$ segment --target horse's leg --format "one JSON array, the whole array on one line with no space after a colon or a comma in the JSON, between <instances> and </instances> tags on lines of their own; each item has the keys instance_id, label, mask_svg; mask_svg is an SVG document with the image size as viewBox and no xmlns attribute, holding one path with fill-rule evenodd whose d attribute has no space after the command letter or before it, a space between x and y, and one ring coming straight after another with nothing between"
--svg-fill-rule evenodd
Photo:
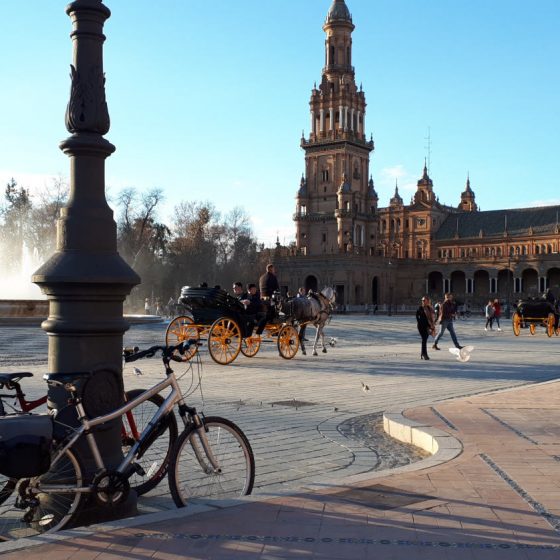
<instances>
[{"instance_id":1,"label":"horse's leg","mask_svg":"<svg viewBox=\"0 0 560 560\"><path fill-rule=\"evenodd\" d=\"M313 356L317 356L318 355L317 350L317 348L319 337L320 332L319 327L320 326L316 325L316 332L313 347Z\"/></svg>"},{"instance_id":2,"label":"horse's leg","mask_svg":"<svg viewBox=\"0 0 560 560\"><path fill-rule=\"evenodd\" d=\"M298 335L301 351L303 355L306 355L306 351L304 343L306 326L305 324L301 326L300 326Z\"/></svg>"},{"instance_id":3,"label":"horse's leg","mask_svg":"<svg viewBox=\"0 0 560 560\"><path fill-rule=\"evenodd\" d=\"M321 338L322 350L323 353L327 353L327 349L325 345L324 338L324 329L325 323L323 320L320 325L320 334Z\"/></svg>"}]
</instances>

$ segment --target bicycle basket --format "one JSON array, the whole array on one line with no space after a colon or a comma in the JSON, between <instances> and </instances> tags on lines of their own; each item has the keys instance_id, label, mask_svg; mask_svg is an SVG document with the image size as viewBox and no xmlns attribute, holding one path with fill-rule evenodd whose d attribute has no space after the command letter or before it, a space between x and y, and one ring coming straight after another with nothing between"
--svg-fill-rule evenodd
<instances>
[{"instance_id":1,"label":"bicycle basket","mask_svg":"<svg viewBox=\"0 0 560 560\"><path fill-rule=\"evenodd\" d=\"M52 416L44 414L12 414L0 418L0 473L7 477L18 479L38 476L48 471L50 467L50 454L53 430L53 421Z\"/></svg>"}]
</instances>

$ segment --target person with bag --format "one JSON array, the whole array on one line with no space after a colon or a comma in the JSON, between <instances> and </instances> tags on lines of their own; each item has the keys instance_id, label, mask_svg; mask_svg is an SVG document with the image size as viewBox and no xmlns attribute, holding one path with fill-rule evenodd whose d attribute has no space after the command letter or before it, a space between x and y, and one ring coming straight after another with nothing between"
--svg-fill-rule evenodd
<instances>
[{"instance_id":1,"label":"person with bag","mask_svg":"<svg viewBox=\"0 0 560 560\"><path fill-rule=\"evenodd\" d=\"M427 296L422 297L420 305L416 312L417 327L421 337L421 359L426 360L430 359L427 353L427 340L429 336L435 334L434 312L431 306L429 297Z\"/></svg>"}]
</instances>

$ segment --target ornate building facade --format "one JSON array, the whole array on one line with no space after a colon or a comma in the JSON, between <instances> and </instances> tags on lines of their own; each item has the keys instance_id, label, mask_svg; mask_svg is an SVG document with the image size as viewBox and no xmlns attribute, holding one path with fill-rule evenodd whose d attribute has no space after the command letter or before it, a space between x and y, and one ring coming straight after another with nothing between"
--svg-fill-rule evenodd
<instances>
[{"instance_id":1,"label":"ornate building facade","mask_svg":"<svg viewBox=\"0 0 560 560\"><path fill-rule=\"evenodd\" d=\"M384 304L391 306L416 303L424 292L440 299L445 291L454 291L458 300L467 301L476 307L483 304L489 297L512 301L551 289L560 291L560 245L559 206L479 212L469 178L456 206L440 204L425 164L410 204L405 204L396 187L388 206L380 207L369 166L370 155L374 149L373 138L367 138L365 92L356 84L355 70L352 64L352 33L355 27L345 0L333 0L323 27L325 34L325 63L320 84L312 89L310 102L311 126L308 138L302 137L301 146L305 153L305 169L296 198L296 242L293 248L277 251L280 281L287 290L295 292L300 285L313 290L329 284L337 288L339 302L347 305Z\"/></svg>"}]
</instances>

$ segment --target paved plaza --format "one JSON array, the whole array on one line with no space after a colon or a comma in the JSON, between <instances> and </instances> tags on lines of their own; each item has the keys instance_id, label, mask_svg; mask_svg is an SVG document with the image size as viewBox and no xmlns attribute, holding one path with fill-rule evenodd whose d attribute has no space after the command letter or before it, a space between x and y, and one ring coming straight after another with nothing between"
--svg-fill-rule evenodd
<instances>
[{"instance_id":1,"label":"paved plaza","mask_svg":"<svg viewBox=\"0 0 560 560\"><path fill-rule=\"evenodd\" d=\"M337 315L327 328L327 338L336 337L336 345L317 357L298 355L292 360L283 360L272 343L265 344L257 356L250 359L240 355L233 364L224 367L213 363L204 346L201 350L204 411L233 419L245 431L255 451L256 469L255 502L241 507L241 511L272 500L274 508L261 507L269 511L293 511L298 498L305 507L296 507L308 521L309 510L330 500L309 497L310 488L322 493L342 489L354 492L349 485L384 475L376 470L418 459L401 446L377 446L368 435L368 427L374 432L381 412L404 409L426 426L437 426L460 440L467 450L470 438L485 440L484 456L488 458L485 468L468 466L460 477L455 466L472 458L464 453L443 468L456 469L440 479L460 494L462 503L436 503L438 525L444 526L445 510L452 517L466 505L474 484L483 480L493 481L488 493L495 497L500 495L494 477L507 481L493 451L512 455L502 432L530 447L543 442L552 447L560 438L560 410L550 399L558 393L560 338L549 339L542 328L532 337L527 331L515 338L505 318L503 332L484 332L483 318L457 322L456 328L460 343L475 346L471 361L462 364L447 350L451 343L447 333L440 343L441 351L430 350L431 361L420 361L420 341L413 316ZM31 369L38 374L45 372L46 337L39 328L1 326L0 330L5 343L0 358L1 370ZM249 512L244 531L227 512L240 509L228 508L203 520L222 518L222 524L205 528L225 539L216 551L190 555L194 558L276 558L299 557L291 547L277 546L274 553L259 540L259 552L243 554L239 551L255 549L223 536L260 534L251 523L256 511ZM560 513L543 500L542 486L536 486L524 503L529 512L517 513L519 524L539 525L538 534L544 538L527 537L541 555L560 542L541 512L553 517ZM176 519L165 481L150 495L140 500L139 511ZM135 363L143 370L141 378L134 375L130 366L125 367L126 388L149 386L161 377L161 361L153 359ZM125 336L125 343L143 347L163 341L166 324L134 326ZM434 493L438 489L414 472L430 473L426 462L412 465L408 474L401 474L403 492ZM334 547L330 553L318 554L316 548L303 546L301 555L322 558L374 558L362 547ZM560 496L560 452L549 446L549 481ZM367 524L373 512L358 498L336 502L341 510L361 506ZM413 517L407 499L378 510ZM316 532L289 524L282 533L317 538ZM178 530L184 539L201 529L192 518ZM185 389L198 382L198 370L187 370L181 382ZM440 558L426 544L409 557ZM161 543L156 535L145 543L148 548L165 549L169 534ZM466 532L482 547L489 537L489 532ZM30 383L30 395L45 392L39 376ZM423 535L411 525L407 531L407 542L412 543ZM154 528L149 516L135 520L136 525L146 521L141 532ZM200 390L196 388L188 401L202 407ZM494 403L508 394L515 404L501 407ZM458 527L448 543L461 544L466 537L457 534ZM468 407L481 398L486 403L474 413ZM343 539L355 534L348 521L348 530L336 533ZM398 531L386 527L385 538L392 542ZM495 392L516 387L525 395L519 402L514 391ZM78 554L79 546L68 558L97 557ZM395 544L394 555L379 558L402 557ZM128 539L141 533L124 530ZM98 557L110 544L104 539ZM156 533L166 527L166 521L160 521ZM260 537L274 536L269 527ZM510 536L501 537L499 542L510 543ZM150 557L140 552L132 558ZM144 548L137 541L133 548Z\"/></svg>"}]
</instances>

